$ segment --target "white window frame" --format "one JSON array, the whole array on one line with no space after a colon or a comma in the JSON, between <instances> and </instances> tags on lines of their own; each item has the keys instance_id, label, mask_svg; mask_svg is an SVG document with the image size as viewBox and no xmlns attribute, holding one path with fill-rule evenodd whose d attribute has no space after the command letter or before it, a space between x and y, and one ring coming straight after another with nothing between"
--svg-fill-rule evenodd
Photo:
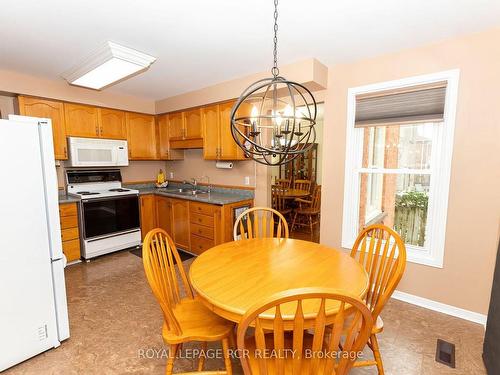
<instances>
[{"instance_id":1,"label":"white window frame","mask_svg":"<svg viewBox=\"0 0 500 375\"><path fill-rule=\"evenodd\" d=\"M448 202L455 123L460 69L455 69L447 71L367 85L348 89L345 174L342 237L342 247L351 249L359 231L360 183L360 175L362 171L363 129L355 128L356 96L385 90L398 89L410 86L447 81L444 114L444 123L436 128L437 135L433 140L430 171L424 172L406 169L407 172L430 173L431 177L429 192L429 200L425 246L421 247L407 244L407 261L442 268L443 265ZM401 173L402 169L394 170L387 170L380 167L380 172L389 173Z\"/></svg>"}]
</instances>

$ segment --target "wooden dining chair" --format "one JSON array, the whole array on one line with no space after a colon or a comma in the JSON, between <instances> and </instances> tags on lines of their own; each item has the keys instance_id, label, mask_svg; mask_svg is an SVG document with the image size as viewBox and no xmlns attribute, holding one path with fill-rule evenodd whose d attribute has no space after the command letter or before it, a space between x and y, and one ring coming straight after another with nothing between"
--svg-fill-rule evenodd
<instances>
[{"instance_id":1,"label":"wooden dining chair","mask_svg":"<svg viewBox=\"0 0 500 375\"><path fill-rule=\"evenodd\" d=\"M268 374L318 375L316 374L341 375L347 374L355 361L358 352L362 351L368 340L373 324L370 312L362 300L335 290L326 288L303 288L289 290L275 294L267 299L256 304L245 313L238 326L237 341L239 352L247 354L240 357L245 375ZM262 314L274 314L273 330L271 334L262 327ZM305 324L304 305L317 307L313 324ZM281 354L270 359L258 353L265 353L266 350ZM327 312L332 305L338 307L338 312L332 317ZM254 327L254 335L248 336L249 327ZM327 326L331 329L331 334L325 335ZM288 314L284 314L285 309L289 309ZM332 354L327 356L321 355L325 353Z\"/></svg>"},{"instance_id":2,"label":"wooden dining chair","mask_svg":"<svg viewBox=\"0 0 500 375\"><path fill-rule=\"evenodd\" d=\"M384 374L383 364L377 337L377 335L383 331L383 321L380 314L384 307L396 288L402 277L406 266L406 248L404 243L400 236L393 230L388 227L381 224L376 224L367 227L360 232L354 244L350 255L359 262L365 269L369 278L369 286L365 301L371 312L374 324L368 344L373 353L374 360L357 361L354 365L355 367L368 366L377 366L378 374Z\"/></svg>"},{"instance_id":3,"label":"wooden dining chair","mask_svg":"<svg viewBox=\"0 0 500 375\"><path fill-rule=\"evenodd\" d=\"M289 238L289 231L287 222L285 218L281 213L274 209L265 207L255 207L247 210L240 214L236 220L233 229L233 238L235 241L239 239L268 238Z\"/></svg>"},{"instance_id":4,"label":"wooden dining chair","mask_svg":"<svg viewBox=\"0 0 500 375\"><path fill-rule=\"evenodd\" d=\"M171 238L164 229L156 228L147 233L143 243L142 257L147 280L161 308L164 318L162 333L164 342L170 346L166 369L166 375L172 374L174 362L178 348L183 343L191 341L203 341L202 347L206 348L206 342L222 341L225 365L227 374L232 374L231 362L229 356L229 340L233 334L234 324L220 317L209 310L193 292L185 273L181 259ZM198 363L198 372L203 369L205 357L201 356Z\"/></svg>"},{"instance_id":5,"label":"wooden dining chair","mask_svg":"<svg viewBox=\"0 0 500 375\"><path fill-rule=\"evenodd\" d=\"M294 189L303 190L310 192L311 190L311 180L307 180L300 179L296 180L295 179L293 187Z\"/></svg>"},{"instance_id":6,"label":"wooden dining chair","mask_svg":"<svg viewBox=\"0 0 500 375\"><path fill-rule=\"evenodd\" d=\"M291 184L291 180L289 179L276 179L275 181L275 185L280 187L286 189L290 188Z\"/></svg>"},{"instance_id":7,"label":"wooden dining chair","mask_svg":"<svg viewBox=\"0 0 500 375\"><path fill-rule=\"evenodd\" d=\"M272 205L271 203L272 208L279 212L286 218L291 219L292 212L292 208L287 205L287 200L285 197L283 189L275 185L271 190L271 199Z\"/></svg>"},{"instance_id":8,"label":"wooden dining chair","mask_svg":"<svg viewBox=\"0 0 500 375\"><path fill-rule=\"evenodd\" d=\"M309 226L312 237L314 225L319 224L320 220L321 204L321 185L316 185L313 193L310 199L299 198L295 201L299 203L299 207L294 210L294 215L291 229L292 233L296 225L301 226Z\"/></svg>"}]
</instances>

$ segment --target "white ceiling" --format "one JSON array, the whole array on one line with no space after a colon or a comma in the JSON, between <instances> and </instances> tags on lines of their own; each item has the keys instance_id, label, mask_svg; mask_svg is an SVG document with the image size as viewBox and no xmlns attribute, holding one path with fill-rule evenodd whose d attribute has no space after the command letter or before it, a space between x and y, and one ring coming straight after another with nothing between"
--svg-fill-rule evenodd
<instances>
[{"instance_id":1,"label":"white ceiling","mask_svg":"<svg viewBox=\"0 0 500 375\"><path fill-rule=\"evenodd\" d=\"M153 99L160 99L207 86L230 79L270 69L272 61L272 30L273 0L238 1L234 0L87 0L83 1L53 0L8 1L0 10L0 67L59 80L62 73L108 40L113 41L159 58L148 71L106 90ZM500 25L500 0L281 0L279 7L279 63L286 64L314 56L325 64L346 62L415 46Z\"/></svg>"}]
</instances>

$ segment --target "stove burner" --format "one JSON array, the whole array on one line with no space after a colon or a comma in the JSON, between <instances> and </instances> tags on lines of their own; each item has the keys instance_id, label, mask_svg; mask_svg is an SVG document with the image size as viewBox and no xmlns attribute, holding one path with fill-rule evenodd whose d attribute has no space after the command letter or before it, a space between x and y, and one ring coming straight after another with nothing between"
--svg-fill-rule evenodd
<instances>
[{"instance_id":1,"label":"stove burner","mask_svg":"<svg viewBox=\"0 0 500 375\"><path fill-rule=\"evenodd\" d=\"M112 189L107 190L110 192L125 192L129 191L129 189L117 188L114 188Z\"/></svg>"},{"instance_id":2,"label":"stove burner","mask_svg":"<svg viewBox=\"0 0 500 375\"><path fill-rule=\"evenodd\" d=\"M100 193L97 192L81 191L80 191L75 194L86 195L96 195Z\"/></svg>"}]
</instances>

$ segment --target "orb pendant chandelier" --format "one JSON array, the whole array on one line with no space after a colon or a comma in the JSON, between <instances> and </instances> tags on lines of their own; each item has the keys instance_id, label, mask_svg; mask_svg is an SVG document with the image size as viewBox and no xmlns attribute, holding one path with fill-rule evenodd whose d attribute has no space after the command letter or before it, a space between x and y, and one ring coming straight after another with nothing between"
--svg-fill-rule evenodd
<instances>
[{"instance_id":1,"label":"orb pendant chandelier","mask_svg":"<svg viewBox=\"0 0 500 375\"><path fill-rule=\"evenodd\" d=\"M279 70L277 62L277 35L278 27L277 22L278 14L277 10L278 0L274 0L274 63L271 71L272 77L260 80L247 87L233 106L231 113L231 130L233 138L237 144L244 152L247 157L251 157L257 162L271 166L280 165L287 163L310 150L313 146L316 139L316 133L315 128L317 107L316 102L311 92L303 85L289 80L279 75Z\"/></svg>"}]
</instances>

